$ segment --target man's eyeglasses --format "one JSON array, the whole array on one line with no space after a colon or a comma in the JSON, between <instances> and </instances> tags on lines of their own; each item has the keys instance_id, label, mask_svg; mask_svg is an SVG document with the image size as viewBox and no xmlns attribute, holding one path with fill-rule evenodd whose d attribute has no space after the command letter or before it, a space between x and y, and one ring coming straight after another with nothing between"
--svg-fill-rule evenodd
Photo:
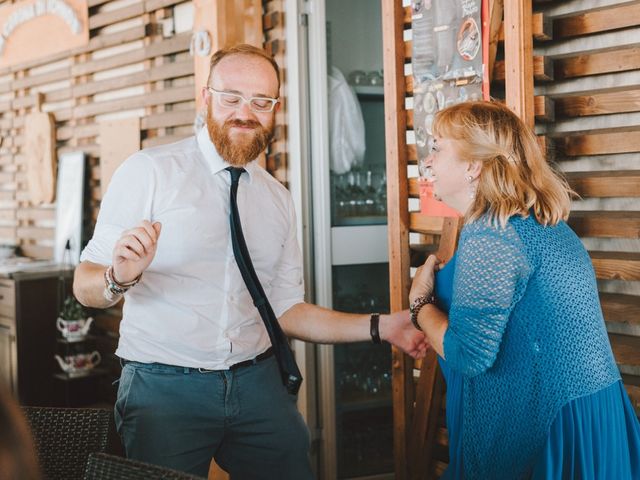
<instances>
[{"instance_id":1,"label":"man's eyeglasses","mask_svg":"<svg viewBox=\"0 0 640 480\"><path fill-rule=\"evenodd\" d=\"M222 107L236 109L240 108L243 102L248 104L252 111L258 113L263 113L272 112L279 99L267 97L251 97L247 99L243 96L238 94L217 90L211 87L206 87L208 91L215 95L217 97L218 105Z\"/></svg>"}]
</instances>

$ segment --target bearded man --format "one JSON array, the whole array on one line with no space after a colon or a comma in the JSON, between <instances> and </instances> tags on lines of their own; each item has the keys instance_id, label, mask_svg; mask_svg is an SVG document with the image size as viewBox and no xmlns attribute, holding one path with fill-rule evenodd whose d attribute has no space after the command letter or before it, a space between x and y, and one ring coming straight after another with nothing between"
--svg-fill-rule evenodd
<instances>
[{"instance_id":1,"label":"bearded man","mask_svg":"<svg viewBox=\"0 0 640 480\"><path fill-rule=\"evenodd\" d=\"M275 113L280 108L278 64L265 52L249 45L239 45L216 52L212 57L210 75L202 94L208 109L207 125L194 137L169 145L142 150L126 160L114 175L103 200L93 237L83 252L75 275L74 292L83 305L104 308L125 297L117 352L123 365L115 408L116 425L128 457L207 477L211 457L235 479L313 479L308 453L309 433L296 407L296 395L285 387L269 335L240 270L230 214L239 213L241 228L255 273L285 335L325 343L384 339L399 346L413 356L422 356L426 347L422 334L412 327L405 312L388 315L358 315L341 313L305 303L301 254L297 240L294 206L288 191L255 162L256 157L267 147L274 130Z\"/></svg>"}]
</instances>

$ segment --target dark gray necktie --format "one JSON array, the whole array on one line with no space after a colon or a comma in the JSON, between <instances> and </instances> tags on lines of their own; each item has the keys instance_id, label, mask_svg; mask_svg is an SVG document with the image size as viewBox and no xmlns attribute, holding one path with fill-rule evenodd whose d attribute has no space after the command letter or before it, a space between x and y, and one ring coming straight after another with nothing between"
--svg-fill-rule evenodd
<instances>
[{"instance_id":1,"label":"dark gray necktie","mask_svg":"<svg viewBox=\"0 0 640 480\"><path fill-rule=\"evenodd\" d=\"M231 176L230 199L230 215L229 219L234 256L244 281L258 310L267 330L279 367L283 382L288 392L295 395L298 391L302 382L302 377L287 339L279 324L261 285L253 266L243 234L237 203L237 193L240 175L246 170L242 168L226 167Z\"/></svg>"}]
</instances>

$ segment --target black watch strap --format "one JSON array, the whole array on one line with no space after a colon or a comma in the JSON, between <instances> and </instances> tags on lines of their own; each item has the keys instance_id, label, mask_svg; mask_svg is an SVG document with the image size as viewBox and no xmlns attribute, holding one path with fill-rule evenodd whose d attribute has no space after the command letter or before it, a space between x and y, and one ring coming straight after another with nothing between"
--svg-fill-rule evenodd
<instances>
[{"instance_id":1,"label":"black watch strap","mask_svg":"<svg viewBox=\"0 0 640 480\"><path fill-rule=\"evenodd\" d=\"M373 344L380 344L381 340L379 331L379 327L380 313L372 313L370 319L370 334Z\"/></svg>"}]
</instances>

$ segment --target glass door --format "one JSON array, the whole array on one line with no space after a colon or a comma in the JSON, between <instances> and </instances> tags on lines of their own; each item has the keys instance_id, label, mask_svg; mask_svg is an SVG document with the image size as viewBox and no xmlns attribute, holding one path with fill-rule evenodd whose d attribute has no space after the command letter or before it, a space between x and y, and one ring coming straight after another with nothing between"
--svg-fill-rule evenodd
<instances>
[{"instance_id":1,"label":"glass door","mask_svg":"<svg viewBox=\"0 0 640 480\"><path fill-rule=\"evenodd\" d=\"M337 465L337 478L355 478L393 471L393 426L391 384L391 353L389 345L376 345L369 342L338 345L334 347L334 377ZM388 275L388 263L374 263L333 267L334 309L355 313L389 312Z\"/></svg>"},{"instance_id":2,"label":"glass door","mask_svg":"<svg viewBox=\"0 0 640 480\"><path fill-rule=\"evenodd\" d=\"M310 184L312 189L313 225L314 290L316 303L343 311L359 313L388 312L389 303L384 126L381 3L368 0L322 0L318 2L306 2L308 27L309 86L311 158ZM393 478L393 459L390 346L362 343L331 346L325 345L318 347L318 388L320 431L320 478L327 480L358 478Z\"/></svg>"}]
</instances>

